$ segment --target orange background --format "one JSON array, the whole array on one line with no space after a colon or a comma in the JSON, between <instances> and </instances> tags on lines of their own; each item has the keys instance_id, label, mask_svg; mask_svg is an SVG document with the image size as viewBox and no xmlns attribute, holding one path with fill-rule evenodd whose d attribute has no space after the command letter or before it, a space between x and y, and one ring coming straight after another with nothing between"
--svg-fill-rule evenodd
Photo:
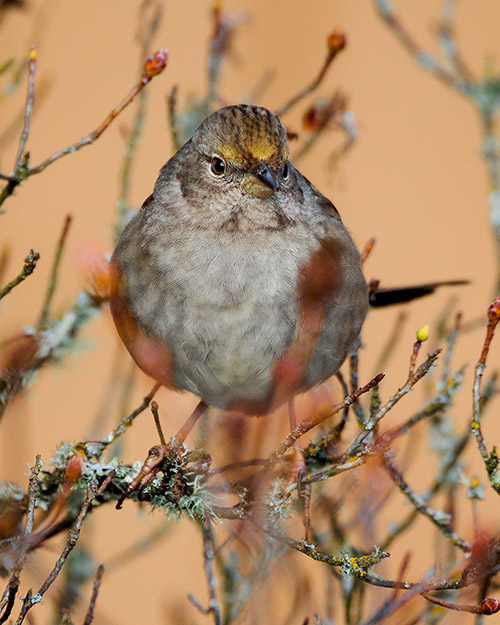
<instances>
[{"instance_id":1,"label":"orange background","mask_svg":"<svg viewBox=\"0 0 500 625\"><path fill-rule=\"evenodd\" d=\"M467 322L485 314L496 275L496 253L488 219L486 167L481 155L481 135L478 117L471 103L419 68L380 20L370 0L319 0L225 1L224 12L242 11L246 18L236 34L233 57L225 64L221 90L228 103L238 102L270 67L277 74L259 103L275 109L314 77L324 60L326 35L337 25L347 31L348 47L336 60L318 94L328 97L338 88L347 94L360 131L359 140L332 172L325 163L342 139L336 131L327 132L299 167L335 203L359 248L373 235L378 242L366 266L367 278L377 277L387 286L447 279L471 279L470 286L444 291L406 307L408 319L381 390L386 399L404 380L415 330L425 323L434 323L454 297ZM132 86L138 73L138 47L134 41L140 2L129 0L85 1L28 1L26 9L0 13L1 59L26 57L30 43L38 45L37 98L28 145L33 164L91 131ZM53 311L66 311L85 282L78 254L91 241L110 251L124 146L123 131L134 121L132 105L94 145L66 157L23 184L3 206L5 214L0 216L1 242L11 249L6 278L15 277L30 247L42 254L36 272L1 303L0 341L35 323L64 215L71 213L73 218ZM110 406L103 404L118 344L108 311L85 326L79 348L66 357L62 366L47 367L6 412L0 430L1 476L24 484L26 467L39 452L46 462L61 441L79 441L89 436L97 413L107 414L96 435L105 434L119 418L115 395ZM97 623L165 622L173 609L184 609L186 622L208 622L184 598L189 591L205 601L200 538L189 522L183 521L156 549L105 575L98 606ZM206 51L211 28L209 0L163 2L163 19L151 50L167 46L171 52L167 70L149 85L146 125L134 164L131 199L137 208L151 192L158 171L172 150L166 119L166 93L177 84L181 109L190 93L202 96L206 87ZM495 0L465 1L458 6L457 37L473 72L481 76L488 58L498 70L498 29L500 10ZM109 508L94 515L84 536L104 564L163 520L160 515L137 517L136 506L126 504L121 514ZM399 308L372 312L365 326L360 382L368 381L399 313ZM442 2L400 2L396 3L402 19L422 46L439 55L435 32ZM2 134L0 171L8 174L15 155L21 125L15 121L23 107L25 83L1 105ZM462 424L470 415L471 371L482 347L482 327L462 338L454 364L470 363L460 403L452 414ZM157 439L152 418L143 414L125 438L123 454L127 461L142 459ZM174 432L194 405L195 398L159 392L166 432ZM418 526L422 531L408 576L416 579L433 564L433 542L429 524L424 520ZM423 452L408 475L415 489L422 493L435 465ZM55 545L31 569L33 580L42 580L57 553ZM285 416L269 417L270 450L286 430ZM389 417L396 422L406 419L422 397L419 390ZM152 384L139 374L129 405L136 406ZM498 503L490 499L480 510L489 524L497 527ZM498 426L491 417L484 426L489 445L498 442ZM290 129L300 132L301 107L283 119ZM393 564L383 571L393 575L406 547L396 545ZM308 603L292 622L300 623L318 607ZM485 475L474 448L470 460L483 481ZM494 343L489 367L498 365L499 346ZM461 519L463 532L470 531L469 508ZM423 428L418 443L426 450L428 437ZM127 358L122 357L121 374L129 370ZM42 609L36 606L37 622L43 622ZM387 596L382 590L375 604Z\"/></svg>"}]
</instances>

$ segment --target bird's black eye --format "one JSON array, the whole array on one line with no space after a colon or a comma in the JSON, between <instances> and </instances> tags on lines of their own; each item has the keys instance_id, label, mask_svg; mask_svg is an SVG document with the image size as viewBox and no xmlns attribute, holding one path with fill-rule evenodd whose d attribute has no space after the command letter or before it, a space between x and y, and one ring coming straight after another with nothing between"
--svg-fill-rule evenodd
<instances>
[{"instance_id":1,"label":"bird's black eye","mask_svg":"<svg viewBox=\"0 0 500 625\"><path fill-rule=\"evenodd\" d=\"M282 173L283 179L283 180L287 180L289 176L289 171L288 162L285 162L283 169L283 175Z\"/></svg>"},{"instance_id":2,"label":"bird's black eye","mask_svg":"<svg viewBox=\"0 0 500 625\"><path fill-rule=\"evenodd\" d=\"M211 160L210 168L212 173L216 176L222 176L225 172L226 166L225 161L221 158L217 156L213 156Z\"/></svg>"}]
</instances>

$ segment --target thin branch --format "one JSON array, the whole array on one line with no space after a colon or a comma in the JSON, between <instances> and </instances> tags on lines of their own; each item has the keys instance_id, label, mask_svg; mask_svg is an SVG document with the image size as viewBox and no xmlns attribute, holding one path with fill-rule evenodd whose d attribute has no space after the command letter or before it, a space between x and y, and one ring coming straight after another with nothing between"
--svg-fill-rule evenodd
<instances>
[{"instance_id":1,"label":"thin branch","mask_svg":"<svg viewBox=\"0 0 500 625\"><path fill-rule=\"evenodd\" d=\"M94 618L94 612L97 599L100 587L101 581L104 571L104 565L100 564L97 570L94 581L93 585L93 589L88 609L84 620L83 625L91 625Z\"/></svg>"},{"instance_id":2,"label":"thin branch","mask_svg":"<svg viewBox=\"0 0 500 625\"><path fill-rule=\"evenodd\" d=\"M362 622L360 625L375 625L378 623L384 623L388 617L408 603L412 599L420 594L426 588L430 574L428 574L424 577L423 581L415 585L401 596L396 599L392 596L383 603L370 618Z\"/></svg>"},{"instance_id":3,"label":"thin branch","mask_svg":"<svg viewBox=\"0 0 500 625\"><path fill-rule=\"evenodd\" d=\"M0 613L5 605L5 611L0 618L0 624L5 623L11 614L15 599L20 583L20 575L25 563L27 555L29 551L30 538L33 528L36 499L39 489L39 475L42 468L42 464L41 455L36 455L35 465L31 468L30 473L28 497L28 503L25 528L23 536L23 540L19 554L18 560L12 572L8 585L0 603Z\"/></svg>"},{"instance_id":4,"label":"thin branch","mask_svg":"<svg viewBox=\"0 0 500 625\"><path fill-rule=\"evenodd\" d=\"M159 409L158 405L156 401L151 401L151 409L161 444L165 446L167 444L165 439L161 425L159 414Z\"/></svg>"},{"instance_id":5,"label":"thin branch","mask_svg":"<svg viewBox=\"0 0 500 625\"><path fill-rule=\"evenodd\" d=\"M216 590L217 583L214 573L214 562L215 558L214 551L214 538L212 526L212 521L207 510L206 510L202 523L203 549L204 567L208 588L209 597L208 612L213 614L215 625L221 625L222 623L220 606L217 599Z\"/></svg>"},{"instance_id":6,"label":"thin branch","mask_svg":"<svg viewBox=\"0 0 500 625\"><path fill-rule=\"evenodd\" d=\"M472 613L473 614L486 614L490 615L496 613L500 610L500 603L498 600L491 598L487 598L476 605L460 604L456 604L444 601L433 596L427 592L422 592L421 595L428 601L439 606L456 611Z\"/></svg>"},{"instance_id":7,"label":"thin branch","mask_svg":"<svg viewBox=\"0 0 500 625\"><path fill-rule=\"evenodd\" d=\"M128 429L137 416L147 409L161 385L156 383L148 395L144 397L143 402L130 414L122 419L114 430L111 431L105 438L100 441L101 450L99 456L104 449L111 444L122 434Z\"/></svg>"},{"instance_id":8,"label":"thin branch","mask_svg":"<svg viewBox=\"0 0 500 625\"><path fill-rule=\"evenodd\" d=\"M454 24L456 9L456 0L445 0L442 11L439 27L440 43L448 59L451 66L456 73L458 75L470 82L476 82L472 72L466 63L456 41L454 29Z\"/></svg>"},{"instance_id":9,"label":"thin branch","mask_svg":"<svg viewBox=\"0 0 500 625\"><path fill-rule=\"evenodd\" d=\"M126 222L126 218L129 208L130 183L133 163L144 125L147 97L147 90L141 90L136 108L134 121L131 129L128 133L126 141L125 153L122 162L120 177L120 194L117 206L117 217L115 229L115 237L117 241ZM141 71L142 73L142 61L145 57L160 23L162 8L158 2L143 2L139 9L139 18L141 22L139 26L137 38L140 46ZM151 16L147 12L148 4L151 11Z\"/></svg>"},{"instance_id":10,"label":"thin branch","mask_svg":"<svg viewBox=\"0 0 500 625\"><path fill-rule=\"evenodd\" d=\"M24 601L18 617L16 621L16 625L21 625L27 613L36 603L40 603L44 595L58 576L67 558L74 547L80 535L83 522L87 514L93 499L97 496L98 492L95 481L89 485L84 502L70 532L65 546L55 565L35 595L28 593Z\"/></svg>"},{"instance_id":11,"label":"thin branch","mask_svg":"<svg viewBox=\"0 0 500 625\"><path fill-rule=\"evenodd\" d=\"M15 278L4 287L0 291L0 300L10 292L14 288L32 274L40 257L40 254L35 252L31 249L29 253L24 260L24 264L23 268L16 278Z\"/></svg>"},{"instance_id":12,"label":"thin branch","mask_svg":"<svg viewBox=\"0 0 500 625\"><path fill-rule=\"evenodd\" d=\"M473 399L473 411L470 428L476 439L480 455L485 465L490 484L497 493L500 493L500 480L498 474L499 459L496 447L495 446L489 454L482 432L480 423L481 409L481 384L482 378L486 365L486 361L497 324L500 320L500 295L491 304L488 310L488 320L485 337L481 354L475 368L472 397Z\"/></svg>"},{"instance_id":13,"label":"thin branch","mask_svg":"<svg viewBox=\"0 0 500 625\"><path fill-rule=\"evenodd\" d=\"M48 166L65 155L74 153L97 140L113 121L132 101L152 79L155 76L162 72L166 65L168 53L166 49L161 49L156 52L147 59L144 66L144 71L140 79L125 97L106 117L96 129L73 144L53 154L37 166L29 169L29 175L40 173Z\"/></svg>"},{"instance_id":14,"label":"thin branch","mask_svg":"<svg viewBox=\"0 0 500 625\"><path fill-rule=\"evenodd\" d=\"M363 429L351 444L348 450L344 453L343 458L348 458L356 454L361 444L369 437L373 434L373 431L378 425L382 419L394 406L403 397L410 392L418 381L426 375L437 359L442 350L440 348L429 354L425 362L418 367L414 374L409 376L403 386L399 388L397 392L383 405L365 425Z\"/></svg>"},{"instance_id":15,"label":"thin branch","mask_svg":"<svg viewBox=\"0 0 500 625\"><path fill-rule=\"evenodd\" d=\"M278 116L282 116L295 106L299 102L307 96L315 92L324 79L331 64L336 57L346 46L346 36L344 32L339 29L335 29L327 38L327 55L319 72L315 79L303 89L293 96L284 104L275 111Z\"/></svg>"},{"instance_id":16,"label":"thin branch","mask_svg":"<svg viewBox=\"0 0 500 625\"><path fill-rule=\"evenodd\" d=\"M43 330L47 327L50 310L57 283L60 264L66 240L72 220L72 216L68 214L65 219L59 240L58 241L49 279L45 297L38 323L38 328Z\"/></svg>"},{"instance_id":17,"label":"thin branch","mask_svg":"<svg viewBox=\"0 0 500 625\"><path fill-rule=\"evenodd\" d=\"M178 126L177 101L177 92L178 88L175 84L169 92L167 98L167 106L169 121L169 128L174 154L181 146L181 142L179 137Z\"/></svg>"},{"instance_id":18,"label":"thin branch","mask_svg":"<svg viewBox=\"0 0 500 625\"><path fill-rule=\"evenodd\" d=\"M444 67L436 58L426 51L421 48L400 20L395 10L391 0L374 0L375 5L380 15L393 32L403 46L412 57L421 65L437 77L443 83L466 95L470 95L471 89L471 85L464 77L460 76Z\"/></svg>"},{"instance_id":19,"label":"thin branch","mask_svg":"<svg viewBox=\"0 0 500 625\"><path fill-rule=\"evenodd\" d=\"M467 541L463 539L455 532L449 524L449 516L442 512L431 508L427 506L422 497L415 493L404 479L402 474L393 461L391 456L391 452L384 453L384 466L393 481L418 511L434 523L443 534L455 545L467 553L471 551L471 544Z\"/></svg>"},{"instance_id":20,"label":"thin branch","mask_svg":"<svg viewBox=\"0 0 500 625\"><path fill-rule=\"evenodd\" d=\"M362 395L378 384L384 377L386 373L381 373L366 384L354 392L332 408L324 411L317 415L301 422L278 446L271 455L268 461L266 468L268 469L275 465L288 450L301 436L327 419L340 411L347 406L351 405Z\"/></svg>"},{"instance_id":21,"label":"thin branch","mask_svg":"<svg viewBox=\"0 0 500 625\"><path fill-rule=\"evenodd\" d=\"M146 60L143 73L140 79L127 95L106 117L96 129L73 144L54 153L35 167L29 167L29 153L23 153L17 163L16 168L0 194L0 206L21 182L30 176L41 172L54 162L65 156L76 152L85 146L94 143L108 127L115 118L120 114L151 80L155 76L162 72L166 66L168 53L166 49L160 49ZM27 103L27 113L28 123L25 119L25 131L21 140L23 149L29 127L29 121L31 114L32 99L29 99L29 108ZM30 53L30 62L34 63L37 59L33 49ZM30 77L34 78L34 69Z\"/></svg>"},{"instance_id":22,"label":"thin branch","mask_svg":"<svg viewBox=\"0 0 500 625\"><path fill-rule=\"evenodd\" d=\"M25 146L28 138L33 107L35 94L34 93L35 77L37 61L37 51L35 46L31 46L29 54L28 67L28 82L26 99L24 124L19 143L15 161L15 170L18 171L22 164Z\"/></svg>"}]
</instances>

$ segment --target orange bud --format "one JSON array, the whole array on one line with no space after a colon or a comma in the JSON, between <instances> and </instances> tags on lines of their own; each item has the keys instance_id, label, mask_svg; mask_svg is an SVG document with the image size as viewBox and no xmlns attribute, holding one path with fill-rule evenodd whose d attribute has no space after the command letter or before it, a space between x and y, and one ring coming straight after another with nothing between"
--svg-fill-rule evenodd
<instances>
[{"instance_id":1,"label":"orange bud","mask_svg":"<svg viewBox=\"0 0 500 625\"><path fill-rule=\"evenodd\" d=\"M66 465L66 478L69 482L74 483L79 479L82 473L84 465L84 459L78 454L74 454L68 461Z\"/></svg>"},{"instance_id":2,"label":"orange bud","mask_svg":"<svg viewBox=\"0 0 500 625\"><path fill-rule=\"evenodd\" d=\"M491 303L488 309L488 318L490 323L496 325L500 320L500 295Z\"/></svg>"},{"instance_id":3,"label":"orange bud","mask_svg":"<svg viewBox=\"0 0 500 625\"><path fill-rule=\"evenodd\" d=\"M344 49L346 45L346 36L344 31L338 28L333 30L330 34L327 39L327 44L328 50L330 55L334 56Z\"/></svg>"},{"instance_id":4,"label":"orange bud","mask_svg":"<svg viewBox=\"0 0 500 625\"><path fill-rule=\"evenodd\" d=\"M302 120L302 124L305 130L312 131L316 131L320 129L323 124L322 123L324 119L327 106L326 102L318 101L313 104L304 112Z\"/></svg>"},{"instance_id":5,"label":"orange bud","mask_svg":"<svg viewBox=\"0 0 500 625\"><path fill-rule=\"evenodd\" d=\"M149 77L153 77L161 73L165 68L167 63L168 55L168 51L166 48L162 48L149 56L145 63L144 68L144 74Z\"/></svg>"},{"instance_id":6,"label":"orange bud","mask_svg":"<svg viewBox=\"0 0 500 625\"><path fill-rule=\"evenodd\" d=\"M480 604L479 607L480 614L490 615L497 613L500 609L500 601L492 597L484 599Z\"/></svg>"},{"instance_id":7,"label":"orange bud","mask_svg":"<svg viewBox=\"0 0 500 625\"><path fill-rule=\"evenodd\" d=\"M99 300L104 300L108 299L110 291L110 278L111 280L110 266L103 254L94 243L87 243L80 251L79 255L81 264L85 273L86 289L91 296Z\"/></svg>"}]
</instances>

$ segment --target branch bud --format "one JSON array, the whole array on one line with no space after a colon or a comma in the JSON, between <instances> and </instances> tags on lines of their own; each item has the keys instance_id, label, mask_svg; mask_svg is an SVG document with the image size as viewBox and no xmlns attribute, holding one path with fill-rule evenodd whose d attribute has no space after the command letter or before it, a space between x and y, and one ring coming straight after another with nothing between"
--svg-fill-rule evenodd
<instances>
[{"instance_id":1,"label":"branch bud","mask_svg":"<svg viewBox=\"0 0 500 625\"><path fill-rule=\"evenodd\" d=\"M488 319L490 324L496 326L500 320L500 295L491 303L488 309Z\"/></svg>"},{"instance_id":2,"label":"branch bud","mask_svg":"<svg viewBox=\"0 0 500 625\"><path fill-rule=\"evenodd\" d=\"M337 55L341 51L345 48L346 44L346 36L344 31L336 27L330 34L327 39L327 45L329 54L333 57Z\"/></svg>"},{"instance_id":3,"label":"branch bud","mask_svg":"<svg viewBox=\"0 0 500 625\"><path fill-rule=\"evenodd\" d=\"M479 614L489 615L497 613L500 609L500 603L497 599L489 597L483 600L479 605Z\"/></svg>"},{"instance_id":4,"label":"branch bud","mask_svg":"<svg viewBox=\"0 0 500 625\"><path fill-rule=\"evenodd\" d=\"M429 335L429 325L425 325L421 327L416 331L416 337L417 341L421 343L426 341L428 339Z\"/></svg>"},{"instance_id":5,"label":"branch bud","mask_svg":"<svg viewBox=\"0 0 500 625\"><path fill-rule=\"evenodd\" d=\"M161 73L165 68L167 63L168 55L168 51L166 48L162 48L149 56L145 63L144 68L144 73L147 77L151 78Z\"/></svg>"}]
</instances>

